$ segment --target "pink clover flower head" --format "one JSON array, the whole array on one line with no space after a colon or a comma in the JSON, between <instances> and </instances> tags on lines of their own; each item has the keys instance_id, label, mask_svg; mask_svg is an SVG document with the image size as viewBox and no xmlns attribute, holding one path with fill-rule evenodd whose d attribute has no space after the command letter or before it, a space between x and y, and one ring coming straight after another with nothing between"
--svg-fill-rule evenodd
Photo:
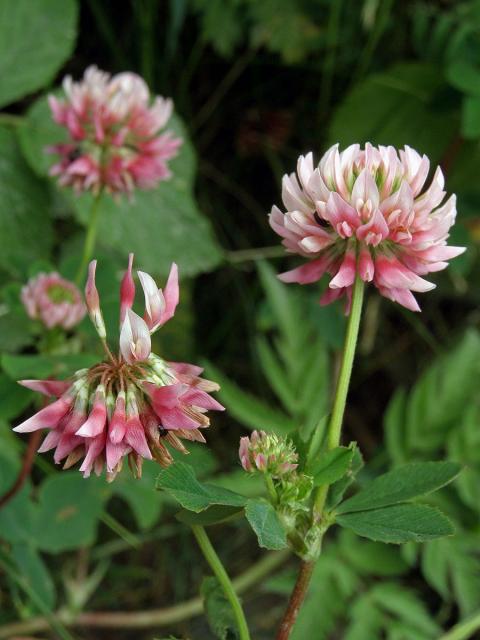
<instances>
[{"instance_id":1,"label":"pink clover flower head","mask_svg":"<svg viewBox=\"0 0 480 640\"><path fill-rule=\"evenodd\" d=\"M327 273L331 276L328 289L321 299L321 304L327 304L346 294L348 306L356 274L366 282L372 282L382 295L414 311L420 310L413 293L432 290L435 285L423 278L426 274L447 268L449 260L463 253L466 248L447 246L449 231L456 218L456 198L454 194L445 201L444 178L441 169L437 166L430 186L425 186L430 166L429 159L407 146L398 152L393 146L373 146L367 142L363 150L357 143L340 152L337 144L331 147L315 167L312 152L298 159L297 172L283 177L282 198L286 212L274 206L269 217L270 225L283 239L282 243L289 252L299 254L310 261L278 277L285 282L313 283Z\"/></svg>"},{"instance_id":2,"label":"pink clover flower head","mask_svg":"<svg viewBox=\"0 0 480 640\"><path fill-rule=\"evenodd\" d=\"M167 361L151 352L151 335L173 316L179 300L178 269L173 263L165 289L153 288L154 279L142 272L141 281L146 301L144 319L132 310L135 293L135 286L132 274L133 255L131 254L127 271L120 286L120 312L121 324L118 355L113 355L107 344L105 326L100 305L100 299L95 283L96 260L91 263L85 293L89 315L106 349L108 358L90 368L77 371L70 380L24 380L19 383L28 388L54 398L53 402L13 429L21 433L45 429L49 430L39 450L45 452L54 449L54 462L64 461L64 468L68 468L81 461L80 469L87 478L93 471L99 475L106 466L107 479L113 480L122 467L124 457L128 458L130 467L135 476L141 476L143 459L154 459L163 467L174 462L169 447L188 453L181 440L206 442L200 430L209 426L208 411L224 409L209 393L220 389L217 384L200 377L203 370L195 365Z\"/></svg>"},{"instance_id":3,"label":"pink clover flower head","mask_svg":"<svg viewBox=\"0 0 480 640\"><path fill-rule=\"evenodd\" d=\"M167 162L177 154L182 141L166 128L173 109L172 100L161 97L151 98L149 90L143 79L134 73L126 72L111 76L93 66L86 68L82 81L74 82L69 75L63 81L65 99L48 96L53 120L67 129L69 137L67 142L49 147L48 151L58 154L60 159L50 170L51 175L58 176L60 185L73 187L76 192L89 191L97 194L102 188L113 194L130 193L136 188L149 189L156 187L159 182L170 178L171 174Z\"/></svg>"},{"instance_id":4,"label":"pink clover flower head","mask_svg":"<svg viewBox=\"0 0 480 640\"><path fill-rule=\"evenodd\" d=\"M289 440L270 433L254 430L250 437L245 436L240 439L239 454L240 461L245 471L251 472L259 471L270 475L275 478L280 478L296 470L298 466L298 456L292 444Z\"/></svg>"},{"instance_id":5,"label":"pink clover flower head","mask_svg":"<svg viewBox=\"0 0 480 640\"><path fill-rule=\"evenodd\" d=\"M78 324L85 317L86 309L79 290L74 283L61 277L57 272L50 273L40 273L28 281L21 291L21 300L30 318L39 320L49 329L59 326L65 329L70 329Z\"/></svg>"}]
</instances>

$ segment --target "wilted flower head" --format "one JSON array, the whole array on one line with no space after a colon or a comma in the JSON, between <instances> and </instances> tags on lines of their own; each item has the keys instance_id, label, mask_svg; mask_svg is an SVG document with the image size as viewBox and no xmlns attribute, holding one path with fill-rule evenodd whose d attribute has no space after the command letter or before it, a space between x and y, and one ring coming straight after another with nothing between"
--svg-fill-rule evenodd
<instances>
[{"instance_id":1,"label":"wilted flower head","mask_svg":"<svg viewBox=\"0 0 480 640\"><path fill-rule=\"evenodd\" d=\"M407 146L398 152L394 147L375 147L367 143L363 151L357 143L340 152L337 144L328 150L315 168L312 153L299 157L296 173L283 178L282 198L286 209L285 213L273 206L270 216L270 225L280 235L287 250L312 260L280 276L284 282L313 283L327 273L332 276L328 289L321 299L321 304L327 304L345 294L349 300L356 275L366 282L373 282L381 294L416 312L420 309L412 292L428 291L436 286L420 276L446 268L450 259L462 253L465 248L447 246L447 240L456 215L456 200L454 194L442 205L445 196L443 171L437 166L431 185L423 190L430 166L429 159Z\"/></svg>"},{"instance_id":2,"label":"wilted flower head","mask_svg":"<svg viewBox=\"0 0 480 640\"><path fill-rule=\"evenodd\" d=\"M111 76L91 65L85 72L82 82L74 82L68 75L62 83L67 100L59 100L53 96L49 97L53 119L68 130L71 141L50 147L49 150L60 155L60 161L51 168L51 175L58 175L61 186L72 186L77 192L90 190L96 193L103 188L112 193L132 192L135 187L143 189L154 188L160 181L171 177L167 161L176 155L181 139L175 137L171 131L159 132L165 128L172 112L172 100L156 96L151 105L149 89L143 79L134 73L126 72Z\"/></svg>"},{"instance_id":3,"label":"wilted flower head","mask_svg":"<svg viewBox=\"0 0 480 640\"><path fill-rule=\"evenodd\" d=\"M173 264L164 291L158 288L149 274L138 272L145 296L145 314L143 319L132 310L135 294L135 286L132 274L133 256L130 256L128 269L122 281L120 291L120 346L118 356L112 354L106 343L106 332L95 282L96 261L91 262L85 294L89 315L108 353L108 359L88 369L77 371L71 380L64 381L42 380L24 380L19 383L26 387L57 399L15 428L16 432L29 432L44 429L50 430L39 450L42 453L55 448L54 459L57 464L66 458L64 468L68 468L80 460L84 477L90 476L92 469L99 475L106 464L107 478L113 479L121 468L124 456L128 456L131 469L135 475L140 476L143 458L154 459L163 466L168 466L173 460L166 444L187 454L181 439L205 442L200 430L208 426L207 409L220 410L224 408L208 394L220 388L216 383L200 378L202 369L190 364L167 361L152 353L150 335L173 316L179 299L177 266Z\"/></svg>"},{"instance_id":4,"label":"wilted flower head","mask_svg":"<svg viewBox=\"0 0 480 640\"><path fill-rule=\"evenodd\" d=\"M250 437L242 437L240 440L239 455L241 463L245 471L252 472L257 470L275 477L280 477L296 469L298 456L291 442L274 434L254 430Z\"/></svg>"},{"instance_id":5,"label":"wilted flower head","mask_svg":"<svg viewBox=\"0 0 480 640\"><path fill-rule=\"evenodd\" d=\"M78 324L85 317L86 309L80 293L75 284L63 278L57 272L47 273L41 273L30 279L21 292L21 299L29 316L33 319L38 319L49 329L58 326L69 329Z\"/></svg>"}]
</instances>

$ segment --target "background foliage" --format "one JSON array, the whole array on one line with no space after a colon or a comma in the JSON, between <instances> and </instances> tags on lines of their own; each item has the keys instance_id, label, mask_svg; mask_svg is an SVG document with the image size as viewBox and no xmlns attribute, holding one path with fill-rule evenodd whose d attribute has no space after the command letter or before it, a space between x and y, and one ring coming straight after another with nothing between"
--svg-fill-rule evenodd
<instances>
[{"instance_id":1,"label":"background foliage","mask_svg":"<svg viewBox=\"0 0 480 640\"><path fill-rule=\"evenodd\" d=\"M371 293L368 299L346 422L346 439L356 440L369 463L364 480L407 461L449 458L468 467L454 484L429 498L455 521L458 535L419 546L394 547L359 539L343 529L327 546L316 569L312 590L294 633L294 638L433 640L459 620L480 611L480 444L478 386L480 361L478 255L480 232L480 1L371 0L139 0L113 4L103 0L0 0L0 351L0 494L11 486L25 442L9 430L30 407L34 395L14 384L17 377L63 376L95 360L95 338L86 320L70 343L68 356L53 348L48 356L36 356L41 328L28 320L18 298L21 285L36 272L54 267L71 278L77 265L88 200L59 190L47 174L51 161L43 148L63 135L50 119L45 99L67 72L78 78L91 63L112 72L135 70L145 77L154 92L174 97L176 111L174 127L186 141L172 165L174 178L154 191L136 194L134 201L104 202L98 251L98 284L110 327L116 326L116 287L128 252L134 250L139 267L164 277L173 258L180 264L183 300L175 321L160 333L158 348L165 357L205 362L209 375L222 384L221 398L229 410L209 429L209 447L195 448L187 460L199 476L258 498L262 489L240 471L236 455L239 436L256 427L286 433L298 425L302 446L320 415L327 415L344 322L340 307L318 308L318 289L282 286L273 274L293 262L279 251L259 249L278 243L267 223L266 211L279 200L281 174L292 171L299 153L313 150L317 159L330 143L366 142L413 146L443 166L449 190L457 192L459 216L453 243L468 245L468 252L435 279L439 287L424 300L420 318ZM197 594L205 568L189 532L173 516L176 509L166 494L151 491L158 469L147 464L143 479L135 483L122 476L110 487L101 479L83 480L77 471L58 473L47 457L39 458L31 481L0 514L0 639L7 623L54 611L154 609L182 601ZM294 563L286 562L280 572L243 596L255 639L270 638L292 584ZM214 581L206 581L201 590L218 619L210 630L199 617L156 630L115 630L116 638L189 637L233 637L228 612L219 618L222 597ZM253 533L235 519L212 529L212 537L234 576L260 559ZM111 631L78 628L72 633L79 638L108 638ZM249 511L254 522L262 503L252 500ZM50 637L71 637L61 626Z\"/></svg>"}]
</instances>

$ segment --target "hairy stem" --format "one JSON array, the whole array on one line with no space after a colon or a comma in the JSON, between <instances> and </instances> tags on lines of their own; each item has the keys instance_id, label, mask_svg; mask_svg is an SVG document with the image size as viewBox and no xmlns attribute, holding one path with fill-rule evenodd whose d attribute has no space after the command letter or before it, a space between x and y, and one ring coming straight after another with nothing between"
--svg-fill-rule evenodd
<instances>
[{"instance_id":1,"label":"hairy stem","mask_svg":"<svg viewBox=\"0 0 480 640\"><path fill-rule=\"evenodd\" d=\"M198 597L170 607L132 612L109 612L105 611L85 612L73 617L70 612L61 611L54 615L68 627L144 629L171 625L202 614L202 599ZM257 584L286 561L290 554L288 550L279 552L269 553L233 581L233 585L238 593L243 592ZM49 628L49 622L46 617L40 616L23 621L0 626L0 639L7 639L12 637L41 632Z\"/></svg>"},{"instance_id":2,"label":"hairy stem","mask_svg":"<svg viewBox=\"0 0 480 640\"><path fill-rule=\"evenodd\" d=\"M92 257L95 245L100 209L100 204L102 193L101 190L94 198L91 206L84 244L82 257L75 279L75 283L79 286L81 285L88 265Z\"/></svg>"},{"instance_id":3,"label":"hairy stem","mask_svg":"<svg viewBox=\"0 0 480 640\"><path fill-rule=\"evenodd\" d=\"M0 509L6 506L9 501L14 498L16 494L20 491L30 474L35 457L36 451L40 443L42 433L39 431L35 431L30 434L27 447L22 461L22 465L19 473L12 487L3 494L0 498Z\"/></svg>"},{"instance_id":4,"label":"hairy stem","mask_svg":"<svg viewBox=\"0 0 480 640\"><path fill-rule=\"evenodd\" d=\"M245 616L240 602L229 577L220 559L216 553L206 533L204 527L196 525L192 525L192 530L204 556L223 589L224 593L232 608L236 621L241 640L250 640L250 636Z\"/></svg>"},{"instance_id":5,"label":"hairy stem","mask_svg":"<svg viewBox=\"0 0 480 640\"><path fill-rule=\"evenodd\" d=\"M275 640L288 640L299 612L307 593L314 567L314 563L302 561L301 567L296 582L294 589L290 597L287 609L281 622L279 630Z\"/></svg>"}]
</instances>

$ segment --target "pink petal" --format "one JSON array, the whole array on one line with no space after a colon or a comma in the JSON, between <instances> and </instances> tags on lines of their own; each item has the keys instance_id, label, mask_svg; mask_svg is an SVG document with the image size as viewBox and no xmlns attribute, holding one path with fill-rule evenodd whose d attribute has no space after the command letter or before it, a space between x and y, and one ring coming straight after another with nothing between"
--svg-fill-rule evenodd
<instances>
[{"instance_id":1,"label":"pink petal","mask_svg":"<svg viewBox=\"0 0 480 640\"><path fill-rule=\"evenodd\" d=\"M46 380L22 380L17 383L29 389L43 394L49 396L59 397L65 393L72 384L68 381Z\"/></svg>"},{"instance_id":2,"label":"pink petal","mask_svg":"<svg viewBox=\"0 0 480 640\"><path fill-rule=\"evenodd\" d=\"M353 285L356 273L356 263L355 254L352 250L348 250L345 255L344 259L335 277L330 281L329 286L332 289L341 289Z\"/></svg>"},{"instance_id":3,"label":"pink petal","mask_svg":"<svg viewBox=\"0 0 480 640\"><path fill-rule=\"evenodd\" d=\"M224 411L225 407L218 402L207 393L199 389L191 388L185 393L181 397L182 403L188 404L209 410L215 410Z\"/></svg>"},{"instance_id":4,"label":"pink petal","mask_svg":"<svg viewBox=\"0 0 480 640\"><path fill-rule=\"evenodd\" d=\"M152 459L152 455L148 446L144 430L138 416L134 416L128 419L126 427L125 441L130 445L133 450L146 459Z\"/></svg>"},{"instance_id":5,"label":"pink petal","mask_svg":"<svg viewBox=\"0 0 480 640\"><path fill-rule=\"evenodd\" d=\"M137 361L147 359L151 351L151 341L149 329L145 321L130 309L128 309L123 323L120 335L120 350L123 357L127 363L131 364Z\"/></svg>"},{"instance_id":6,"label":"pink petal","mask_svg":"<svg viewBox=\"0 0 480 640\"><path fill-rule=\"evenodd\" d=\"M161 318L161 325L165 324L174 314L179 301L178 267L177 267L176 263L172 263L172 264L167 283L163 291L163 293L166 305Z\"/></svg>"},{"instance_id":7,"label":"pink petal","mask_svg":"<svg viewBox=\"0 0 480 640\"><path fill-rule=\"evenodd\" d=\"M151 333L155 329L160 326L162 315L166 307L166 302L163 294L158 288L153 278L148 274L141 271L137 271L145 297L145 314L144 318Z\"/></svg>"},{"instance_id":8,"label":"pink petal","mask_svg":"<svg viewBox=\"0 0 480 640\"><path fill-rule=\"evenodd\" d=\"M132 274L132 269L134 254L130 252L128 262L128 267L126 272L123 277L120 288L120 326L123 323L127 310L132 308L135 296L135 286Z\"/></svg>"},{"instance_id":9,"label":"pink petal","mask_svg":"<svg viewBox=\"0 0 480 640\"><path fill-rule=\"evenodd\" d=\"M69 410L72 404L73 398L70 396L66 396L61 398L44 408L16 427L13 430L20 433L26 433L46 428L50 428L54 429Z\"/></svg>"},{"instance_id":10,"label":"pink petal","mask_svg":"<svg viewBox=\"0 0 480 640\"><path fill-rule=\"evenodd\" d=\"M175 407L179 401L179 397L185 390L185 386L178 383L170 385L158 386L151 383L144 383L144 388L150 396L153 403L159 407L163 407L167 409Z\"/></svg>"},{"instance_id":11,"label":"pink petal","mask_svg":"<svg viewBox=\"0 0 480 640\"><path fill-rule=\"evenodd\" d=\"M289 283L309 284L318 281L324 274L331 265L331 259L326 256L321 256L321 257L306 263L290 271L278 275L278 277L282 282Z\"/></svg>"}]
</instances>

